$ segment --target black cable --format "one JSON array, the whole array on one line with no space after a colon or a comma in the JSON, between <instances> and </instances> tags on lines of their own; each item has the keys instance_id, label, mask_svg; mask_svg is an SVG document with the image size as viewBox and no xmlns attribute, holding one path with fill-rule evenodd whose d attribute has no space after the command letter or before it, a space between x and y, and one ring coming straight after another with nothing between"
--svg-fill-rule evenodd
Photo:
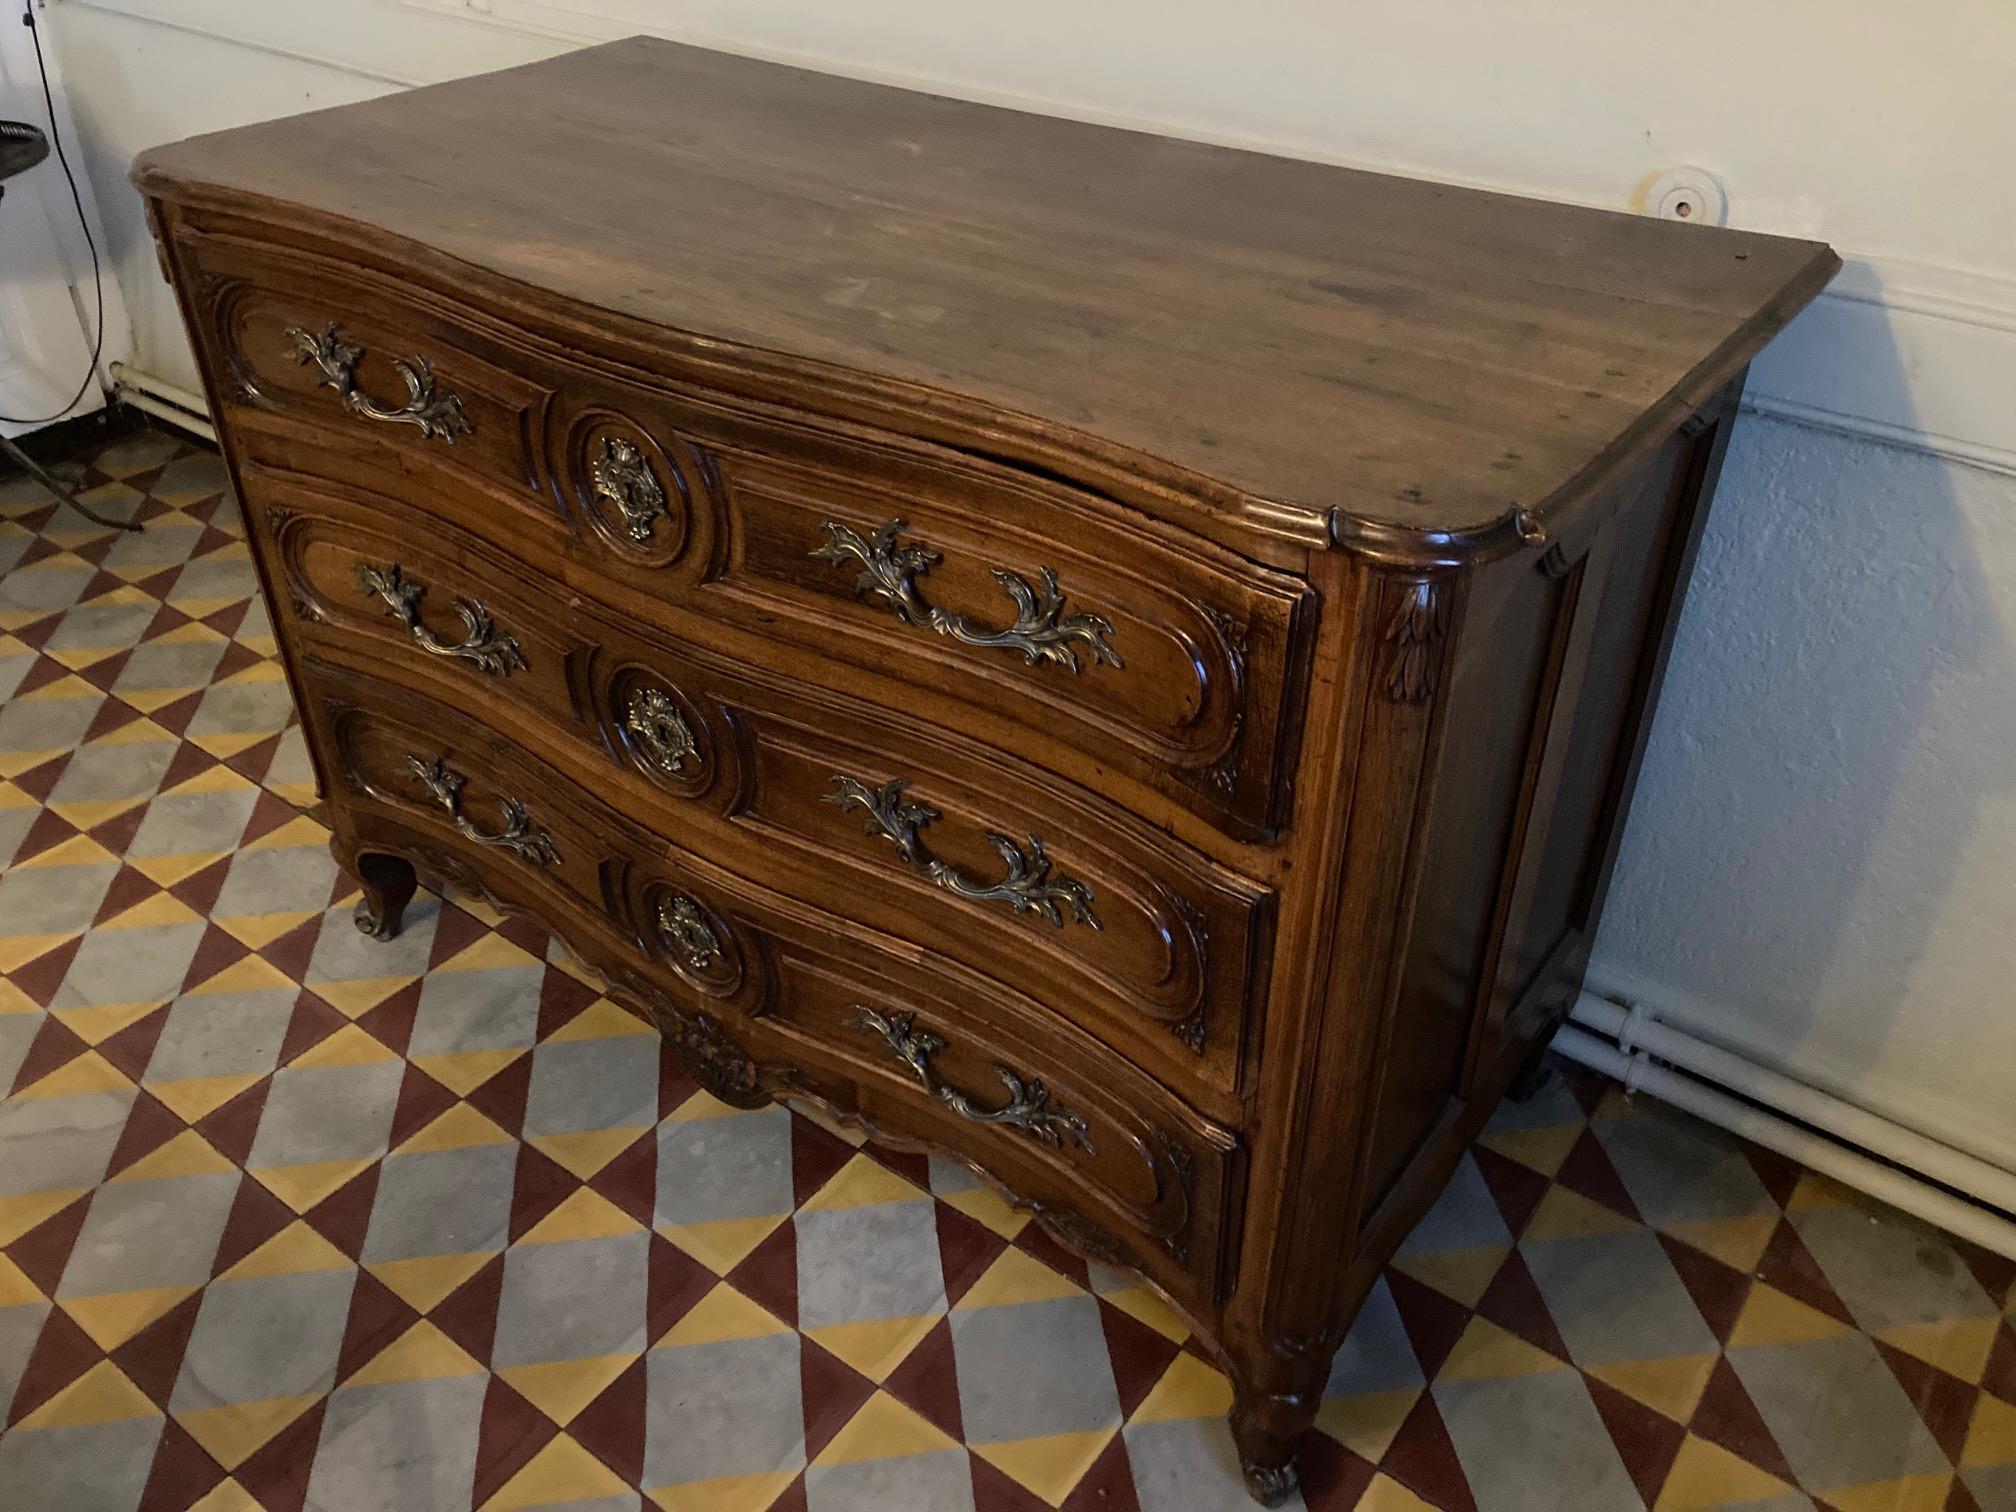
<instances>
[{"instance_id":1,"label":"black cable","mask_svg":"<svg viewBox=\"0 0 2016 1512\"><path fill-rule=\"evenodd\" d=\"M73 397L53 414L32 419L0 414L0 422L21 425L37 425L58 419L80 402L97 374L103 348L104 326L104 295L102 267L74 174L68 162L58 125L53 94L31 0L24 0L23 22L30 30L50 124L50 138L67 183L91 259L96 307L95 330L89 367Z\"/></svg>"}]
</instances>

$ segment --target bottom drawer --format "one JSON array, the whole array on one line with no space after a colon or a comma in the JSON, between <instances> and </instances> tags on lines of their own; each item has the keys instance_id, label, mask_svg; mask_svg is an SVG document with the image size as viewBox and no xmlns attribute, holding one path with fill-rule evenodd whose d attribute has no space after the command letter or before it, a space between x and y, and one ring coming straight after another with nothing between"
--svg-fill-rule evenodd
<instances>
[{"instance_id":1,"label":"bottom drawer","mask_svg":"<svg viewBox=\"0 0 2016 1512\"><path fill-rule=\"evenodd\" d=\"M332 782L332 821L351 850L397 853L543 919L582 955L685 1038L699 1009L747 1049L699 1047L730 1091L805 1093L862 1117L872 1129L938 1149L981 1167L1080 1248L1151 1274L1179 1297L1210 1305L1231 1269L1239 1142L1125 1059L1031 1000L903 942L848 925L737 875L639 826L542 761L421 697L312 660L302 667L313 732Z\"/></svg>"}]
</instances>

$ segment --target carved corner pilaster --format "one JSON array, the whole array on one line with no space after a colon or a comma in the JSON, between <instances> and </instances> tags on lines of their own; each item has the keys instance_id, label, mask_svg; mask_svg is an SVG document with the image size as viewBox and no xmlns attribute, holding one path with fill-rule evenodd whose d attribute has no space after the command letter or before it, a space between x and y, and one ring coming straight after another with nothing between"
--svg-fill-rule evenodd
<instances>
[{"instance_id":1,"label":"carved corner pilaster","mask_svg":"<svg viewBox=\"0 0 2016 1512\"><path fill-rule=\"evenodd\" d=\"M1434 577L1396 580L1387 590L1389 604L1383 632L1382 684L1389 698L1407 706L1428 702L1436 690L1449 622L1449 590L1445 579Z\"/></svg>"}]
</instances>

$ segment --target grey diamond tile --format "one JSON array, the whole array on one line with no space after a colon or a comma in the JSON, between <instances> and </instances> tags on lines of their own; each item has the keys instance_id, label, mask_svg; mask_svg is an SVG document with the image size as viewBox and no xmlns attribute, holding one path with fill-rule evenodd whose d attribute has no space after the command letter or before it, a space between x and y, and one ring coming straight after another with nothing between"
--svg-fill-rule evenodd
<instances>
[{"instance_id":1,"label":"grey diamond tile","mask_svg":"<svg viewBox=\"0 0 2016 1512\"><path fill-rule=\"evenodd\" d=\"M350 904L343 903L326 910L304 983L312 988L319 982L347 982L395 977L418 977L426 971L439 916L439 900L433 893L418 892L407 909L401 933L392 941L376 941L356 929ZM416 1041L408 1051L415 1056L430 1053L416 1024Z\"/></svg>"},{"instance_id":2,"label":"grey diamond tile","mask_svg":"<svg viewBox=\"0 0 2016 1512\"><path fill-rule=\"evenodd\" d=\"M799 1324L808 1331L832 1324L942 1313L946 1305L933 1202L920 1200L797 1212L795 1216L799 1259ZM1097 1336L1096 1310L1092 1327Z\"/></svg>"},{"instance_id":3,"label":"grey diamond tile","mask_svg":"<svg viewBox=\"0 0 2016 1512\"><path fill-rule=\"evenodd\" d=\"M256 735L280 731L294 712L285 681L277 679L240 677L211 685L203 696L186 730L188 738L199 743L217 737Z\"/></svg>"},{"instance_id":4,"label":"grey diamond tile","mask_svg":"<svg viewBox=\"0 0 2016 1512\"><path fill-rule=\"evenodd\" d=\"M249 915L309 911L326 907L337 885L338 868L324 845L278 845L262 849L239 851L232 857L223 886L211 910L213 917L226 919Z\"/></svg>"},{"instance_id":5,"label":"grey diamond tile","mask_svg":"<svg viewBox=\"0 0 2016 1512\"><path fill-rule=\"evenodd\" d=\"M124 576L143 576L147 570L164 569L187 561L204 531L202 525L184 516L166 515L149 521L145 529L138 532L122 532L101 561L105 569Z\"/></svg>"},{"instance_id":6,"label":"grey diamond tile","mask_svg":"<svg viewBox=\"0 0 2016 1512\"><path fill-rule=\"evenodd\" d=\"M6 919L8 934L21 936L82 933L91 923L119 866L116 860L75 865L19 868L0 875L0 918Z\"/></svg>"},{"instance_id":7,"label":"grey diamond tile","mask_svg":"<svg viewBox=\"0 0 2016 1512\"><path fill-rule=\"evenodd\" d=\"M196 451L168 463L149 490L157 497L171 503L181 504L227 491L228 480L222 460L218 455L207 451Z\"/></svg>"},{"instance_id":8,"label":"grey diamond tile","mask_svg":"<svg viewBox=\"0 0 2016 1512\"><path fill-rule=\"evenodd\" d=\"M0 638L0 701L10 698L38 659L38 653L19 643ZM8 565L5 559L9 543L5 534L0 534L0 574L4 574Z\"/></svg>"},{"instance_id":9,"label":"grey diamond tile","mask_svg":"<svg viewBox=\"0 0 2016 1512\"><path fill-rule=\"evenodd\" d=\"M307 1506L317 1512L468 1512L482 1406L489 1377L479 1374L339 1389L330 1397L308 1487Z\"/></svg>"},{"instance_id":10,"label":"grey diamond tile","mask_svg":"<svg viewBox=\"0 0 2016 1512\"><path fill-rule=\"evenodd\" d=\"M9 572L0 579L0 616L38 617L72 608L97 571L89 564L76 557L63 555L44 559L26 568Z\"/></svg>"},{"instance_id":11,"label":"grey diamond tile","mask_svg":"<svg viewBox=\"0 0 2016 1512\"><path fill-rule=\"evenodd\" d=\"M95 803L144 798L156 792L176 753L177 744L171 737L158 740L92 744L77 750L65 767L47 801L58 810L72 803Z\"/></svg>"},{"instance_id":12,"label":"grey diamond tile","mask_svg":"<svg viewBox=\"0 0 2016 1512\"><path fill-rule=\"evenodd\" d=\"M127 856L140 859L201 853L226 854L240 839L259 797L259 788L248 783L226 789L192 792L170 791L155 798L127 850Z\"/></svg>"},{"instance_id":13,"label":"grey diamond tile","mask_svg":"<svg viewBox=\"0 0 2016 1512\"><path fill-rule=\"evenodd\" d=\"M68 972L50 1003L56 1009L148 1001L167 1002L177 996L207 926L199 919L187 922L129 929L99 930L87 933Z\"/></svg>"},{"instance_id":14,"label":"grey diamond tile","mask_svg":"<svg viewBox=\"0 0 2016 1512\"><path fill-rule=\"evenodd\" d=\"M540 989L546 967L537 963L473 971L439 971L428 974L422 986L409 1053L416 1056L474 1051L528 1048L535 1042Z\"/></svg>"},{"instance_id":15,"label":"grey diamond tile","mask_svg":"<svg viewBox=\"0 0 2016 1512\"><path fill-rule=\"evenodd\" d=\"M1403 1243L1400 1253L1409 1254L1478 1248L1492 1244L1509 1244L1512 1236L1472 1157L1466 1153L1441 1197Z\"/></svg>"},{"instance_id":16,"label":"grey diamond tile","mask_svg":"<svg viewBox=\"0 0 2016 1512\"><path fill-rule=\"evenodd\" d=\"M1423 1374L1384 1277L1374 1285L1334 1360L1324 1393L1325 1397L1414 1387L1424 1384Z\"/></svg>"},{"instance_id":17,"label":"grey diamond tile","mask_svg":"<svg viewBox=\"0 0 2016 1512\"><path fill-rule=\"evenodd\" d=\"M70 608L44 642L44 651L62 661L66 654L100 651L109 654L137 646L159 611L158 603L136 590L129 589Z\"/></svg>"},{"instance_id":18,"label":"grey diamond tile","mask_svg":"<svg viewBox=\"0 0 2016 1512\"><path fill-rule=\"evenodd\" d=\"M0 1101L0 1147L10 1158L0 1161L0 1195L88 1188L101 1181L138 1089L128 1087L63 1097L14 1097Z\"/></svg>"},{"instance_id":19,"label":"grey diamond tile","mask_svg":"<svg viewBox=\"0 0 2016 1512\"><path fill-rule=\"evenodd\" d=\"M172 690L189 691L206 685L230 642L221 636L214 639L145 643L136 648L122 668L111 689L114 696L129 700L155 693Z\"/></svg>"},{"instance_id":20,"label":"grey diamond tile","mask_svg":"<svg viewBox=\"0 0 2016 1512\"><path fill-rule=\"evenodd\" d=\"M122 438L98 449L92 456L92 462L99 470L116 478L124 478L160 467L171 460L181 449L181 442L161 432L149 430Z\"/></svg>"},{"instance_id":21,"label":"grey diamond tile","mask_svg":"<svg viewBox=\"0 0 2016 1512\"><path fill-rule=\"evenodd\" d=\"M263 1074L274 1069L300 993L292 985L240 992L197 994L181 997L172 1004L142 1080L160 1082L202 1077Z\"/></svg>"},{"instance_id":22,"label":"grey diamond tile","mask_svg":"<svg viewBox=\"0 0 2016 1512\"><path fill-rule=\"evenodd\" d=\"M178 1414L226 1404L322 1393L332 1389L356 1276L352 1268L280 1275L217 1279L206 1289L169 1404Z\"/></svg>"},{"instance_id":23,"label":"grey diamond tile","mask_svg":"<svg viewBox=\"0 0 2016 1512\"><path fill-rule=\"evenodd\" d=\"M1521 1253L1576 1363L1585 1367L1633 1359L1716 1353L1719 1343L1699 1313L1656 1236L1648 1228L1636 1227L1615 1233L1521 1242Z\"/></svg>"},{"instance_id":24,"label":"grey diamond tile","mask_svg":"<svg viewBox=\"0 0 2016 1512\"><path fill-rule=\"evenodd\" d=\"M530 1093L524 1127L527 1136L542 1136L596 1129L651 1126L657 1117L658 1039L654 1033L542 1044L534 1053Z\"/></svg>"},{"instance_id":25,"label":"grey diamond tile","mask_svg":"<svg viewBox=\"0 0 2016 1512\"><path fill-rule=\"evenodd\" d=\"M642 1230L603 1238L514 1245L507 1253L493 1351L495 1368L642 1351L645 1345L648 1232Z\"/></svg>"},{"instance_id":26,"label":"grey diamond tile","mask_svg":"<svg viewBox=\"0 0 2016 1512\"><path fill-rule=\"evenodd\" d=\"M658 1125L657 1193L653 1224L681 1226L697 1223L789 1213L793 1206L790 1113L778 1106L729 1117L666 1121Z\"/></svg>"},{"instance_id":27,"label":"grey diamond tile","mask_svg":"<svg viewBox=\"0 0 2016 1512\"><path fill-rule=\"evenodd\" d=\"M235 1172L109 1183L97 1190L56 1292L58 1299L175 1286L199 1286L210 1277L212 1262L242 1176Z\"/></svg>"},{"instance_id":28,"label":"grey diamond tile","mask_svg":"<svg viewBox=\"0 0 2016 1512\"><path fill-rule=\"evenodd\" d=\"M90 694L73 697L49 697L10 701L0 708L0 753L65 752L75 750L90 727L105 699L94 691Z\"/></svg>"},{"instance_id":29,"label":"grey diamond tile","mask_svg":"<svg viewBox=\"0 0 2016 1512\"><path fill-rule=\"evenodd\" d=\"M1431 1389L1481 1512L1557 1512L1566 1507L1581 1512L1642 1512L1645 1506L1579 1374L1566 1370L1476 1382L1441 1380Z\"/></svg>"},{"instance_id":30,"label":"grey diamond tile","mask_svg":"<svg viewBox=\"0 0 2016 1512\"><path fill-rule=\"evenodd\" d=\"M253 1167L374 1158L384 1154L404 1064L391 1060L361 1065L283 1069L274 1075L247 1165Z\"/></svg>"},{"instance_id":31,"label":"grey diamond tile","mask_svg":"<svg viewBox=\"0 0 2016 1512\"><path fill-rule=\"evenodd\" d=\"M1864 1335L1844 1333L1835 1337L1782 1345L1731 1348L1727 1356L1802 1485L1823 1495L1831 1488L1946 1469L1949 1463L1871 1341Z\"/></svg>"},{"instance_id":32,"label":"grey diamond tile","mask_svg":"<svg viewBox=\"0 0 2016 1512\"><path fill-rule=\"evenodd\" d=\"M798 1335L781 1333L761 1337L650 1350L647 1354L647 1414L643 1483L647 1493L667 1486L802 1467L805 1461Z\"/></svg>"},{"instance_id":33,"label":"grey diamond tile","mask_svg":"<svg viewBox=\"0 0 2016 1512\"><path fill-rule=\"evenodd\" d=\"M0 1098L10 1088L46 1016L42 1011L12 1013L0 1013Z\"/></svg>"},{"instance_id":34,"label":"grey diamond tile","mask_svg":"<svg viewBox=\"0 0 2016 1512\"><path fill-rule=\"evenodd\" d=\"M41 812L40 805L26 804L16 807L0 808L0 872L4 870L12 860Z\"/></svg>"},{"instance_id":35,"label":"grey diamond tile","mask_svg":"<svg viewBox=\"0 0 2016 1512\"><path fill-rule=\"evenodd\" d=\"M814 1465L805 1474L807 1512L970 1512L974 1505L968 1453L962 1447L902 1457L826 1466Z\"/></svg>"},{"instance_id":36,"label":"grey diamond tile","mask_svg":"<svg viewBox=\"0 0 2016 1512\"><path fill-rule=\"evenodd\" d=\"M1123 1431L1140 1512L1236 1512L1243 1506L1255 1505L1247 1495L1229 1427L1221 1416L1206 1418L1130 1423ZM1298 1489L1281 1506L1289 1512L1301 1512L1307 1505Z\"/></svg>"},{"instance_id":37,"label":"grey diamond tile","mask_svg":"<svg viewBox=\"0 0 2016 1512\"><path fill-rule=\"evenodd\" d=\"M161 1435L164 1419L154 1416L87 1425L0 1434L0 1506L29 1508L60 1507L61 1512L135 1512ZM50 1501L51 1488L60 1488L61 1502Z\"/></svg>"},{"instance_id":38,"label":"grey diamond tile","mask_svg":"<svg viewBox=\"0 0 2016 1512\"><path fill-rule=\"evenodd\" d=\"M1066 1433L1087 1432L1121 1423L1118 1395L1094 1297L1079 1295L1034 1302L955 1310L950 1321L957 1366L961 1413L968 1443L981 1444Z\"/></svg>"},{"instance_id":39,"label":"grey diamond tile","mask_svg":"<svg viewBox=\"0 0 2016 1512\"><path fill-rule=\"evenodd\" d=\"M1792 1223L1859 1325L1870 1333L1910 1324L1996 1316L1999 1310L1942 1234L1898 1212L1874 1214L1855 1205L1812 1209L1791 1214Z\"/></svg>"},{"instance_id":40,"label":"grey diamond tile","mask_svg":"<svg viewBox=\"0 0 2016 1512\"><path fill-rule=\"evenodd\" d=\"M6 1421L9 1406L29 1361L32 1349L51 1307L47 1301L37 1300L0 1308L0 1422Z\"/></svg>"},{"instance_id":41,"label":"grey diamond tile","mask_svg":"<svg viewBox=\"0 0 2016 1512\"><path fill-rule=\"evenodd\" d=\"M196 559L183 568L168 591L167 601L176 605L229 603L248 598L257 592L257 577L249 557L235 549Z\"/></svg>"},{"instance_id":42,"label":"grey diamond tile","mask_svg":"<svg viewBox=\"0 0 2016 1512\"><path fill-rule=\"evenodd\" d=\"M1732 1138L1680 1113L1647 1101L1633 1117L1598 1120L1592 1127L1638 1208L1654 1226L1770 1212L1777 1206Z\"/></svg>"},{"instance_id":43,"label":"grey diamond tile","mask_svg":"<svg viewBox=\"0 0 2016 1512\"><path fill-rule=\"evenodd\" d=\"M509 1211L519 1146L514 1142L457 1149L391 1155L383 1164L363 1252L367 1264L441 1254L464 1254L503 1249L508 1235Z\"/></svg>"}]
</instances>

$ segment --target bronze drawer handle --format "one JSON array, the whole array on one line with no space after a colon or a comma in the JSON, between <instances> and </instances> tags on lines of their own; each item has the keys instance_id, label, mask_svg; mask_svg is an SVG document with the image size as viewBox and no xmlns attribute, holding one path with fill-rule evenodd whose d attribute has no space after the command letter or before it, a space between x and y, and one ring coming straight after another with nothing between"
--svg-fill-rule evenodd
<instances>
[{"instance_id":1,"label":"bronze drawer handle","mask_svg":"<svg viewBox=\"0 0 2016 1512\"><path fill-rule=\"evenodd\" d=\"M348 411L368 420L415 425L426 439L438 439L452 445L458 436L471 434L474 428L464 413L462 398L450 391L437 392L429 362L421 357L391 359L409 391L405 404L394 407L381 404L360 391L354 372L364 350L341 340L338 324L331 323L318 335L296 326L287 330L298 363L314 363L321 375L317 385L332 388Z\"/></svg>"},{"instance_id":2,"label":"bronze drawer handle","mask_svg":"<svg viewBox=\"0 0 2016 1512\"><path fill-rule=\"evenodd\" d=\"M964 1093L938 1079L929 1063L931 1056L946 1047L946 1041L934 1033L914 1028L915 1013L897 1012L886 1015L867 1005L856 1004L848 1025L860 1032L879 1035L891 1053L908 1067L915 1080L931 1095L959 1116L972 1122L1016 1127L1055 1150L1067 1140L1089 1155L1095 1154L1084 1118L1060 1103L1053 1103L1048 1089L1040 1079L1025 1079L998 1062L993 1068L1009 1094L1009 1101L999 1109L983 1110Z\"/></svg>"},{"instance_id":3,"label":"bronze drawer handle","mask_svg":"<svg viewBox=\"0 0 2016 1512\"><path fill-rule=\"evenodd\" d=\"M832 775L837 790L821 800L844 810L858 807L866 812L865 834L889 839L912 869L933 884L963 898L978 901L998 900L1008 902L1016 913L1037 912L1060 929L1065 922L1059 903L1070 910L1071 918L1096 930L1102 927L1094 911L1092 890L1079 880L1063 875L1051 878L1052 863L1039 836L1029 835L1026 849L1008 836L990 830L985 837L1002 857L1008 870L1000 881L988 884L969 878L951 864L930 855L921 842L921 829L942 816L931 804L902 798L906 781L893 778L878 789L845 774Z\"/></svg>"},{"instance_id":4,"label":"bronze drawer handle","mask_svg":"<svg viewBox=\"0 0 2016 1512\"><path fill-rule=\"evenodd\" d=\"M444 642L422 623L418 606L427 590L424 584L405 576L400 565L394 562L380 569L359 561L355 572L361 594L383 600L386 613L402 621L414 645L431 654L469 660L483 673L501 677L529 665L518 642L512 635L499 631L481 600L454 599L453 606L465 625L465 637L458 643Z\"/></svg>"},{"instance_id":5,"label":"bronze drawer handle","mask_svg":"<svg viewBox=\"0 0 2016 1512\"><path fill-rule=\"evenodd\" d=\"M484 834L461 811L461 792L467 779L447 768L443 759L427 761L408 755L407 766L437 803L447 811L458 831L472 841L512 852L541 867L555 863L560 859L550 833L531 822L524 802L507 796L498 799L505 826L494 834Z\"/></svg>"},{"instance_id":6,"label":"bronze drawer handle","mask_svg":"<svg viewBox=\"0 0 2016 1512\"><path fill-rule=\"evenodd\" d=\"M720 958L719 941L695 900L682 894L660 901L657 913L658 926L678 948L687 965L696 970L705 969Z\"/></svg>"},{"instance_id":7,"label":"bronze drawer handle","mask_svg":"<svg viewBox=\"0 0 2016 1512\"><path fill-rule=\"evenodd\" d=\"M1053 568L1040 568L1040 585L1034 588L1021 575L998 567L989 570L1017 607L1015 622L1001 630L982 629L965 616L927 603L915 582L943 557L922 544L897 540L906 522L891 519L866 538L840 522L829 520L821 523L828 540L810 553L814 558L843 566L856 561L862 566L854 591L885 602L900 622L937 632L969 646L1020 650L1029 666L1044 662L1066 666L1074 675L1080 671L1079 649L1073 642L1082 642L1094 662L1121 668L1125 662L1107 641L1114 633L1110 620L1085 612L1063 613L1063 597Z\"/></svg>"},{"instance_id":8,"label":"bronze drawer handle","mask_svg":"<svg viewBox=\"0 0 2016 1512\"><path fill-rule=\"evenodd\" d=\"M692 729L669 694L656 687L639 687L630 692L625 705L625 727L643 744L646 762L663 775L681 774L687 760L698 756L698 744Z\"/></svg>"},{"instance_id":9,"label":"bronze drawer handle","mask_svg":"<svg viewBox=\"0 0 2016 1512\"><path fill-rule=\"evenodd\" d=\"M632 441L605 435L599 455L590 468L593 493L617 507L623 517L626 536L637 545L649 544L657 518L670 518L666 497L640 449Z\"/></svg>"}]
</instances>

